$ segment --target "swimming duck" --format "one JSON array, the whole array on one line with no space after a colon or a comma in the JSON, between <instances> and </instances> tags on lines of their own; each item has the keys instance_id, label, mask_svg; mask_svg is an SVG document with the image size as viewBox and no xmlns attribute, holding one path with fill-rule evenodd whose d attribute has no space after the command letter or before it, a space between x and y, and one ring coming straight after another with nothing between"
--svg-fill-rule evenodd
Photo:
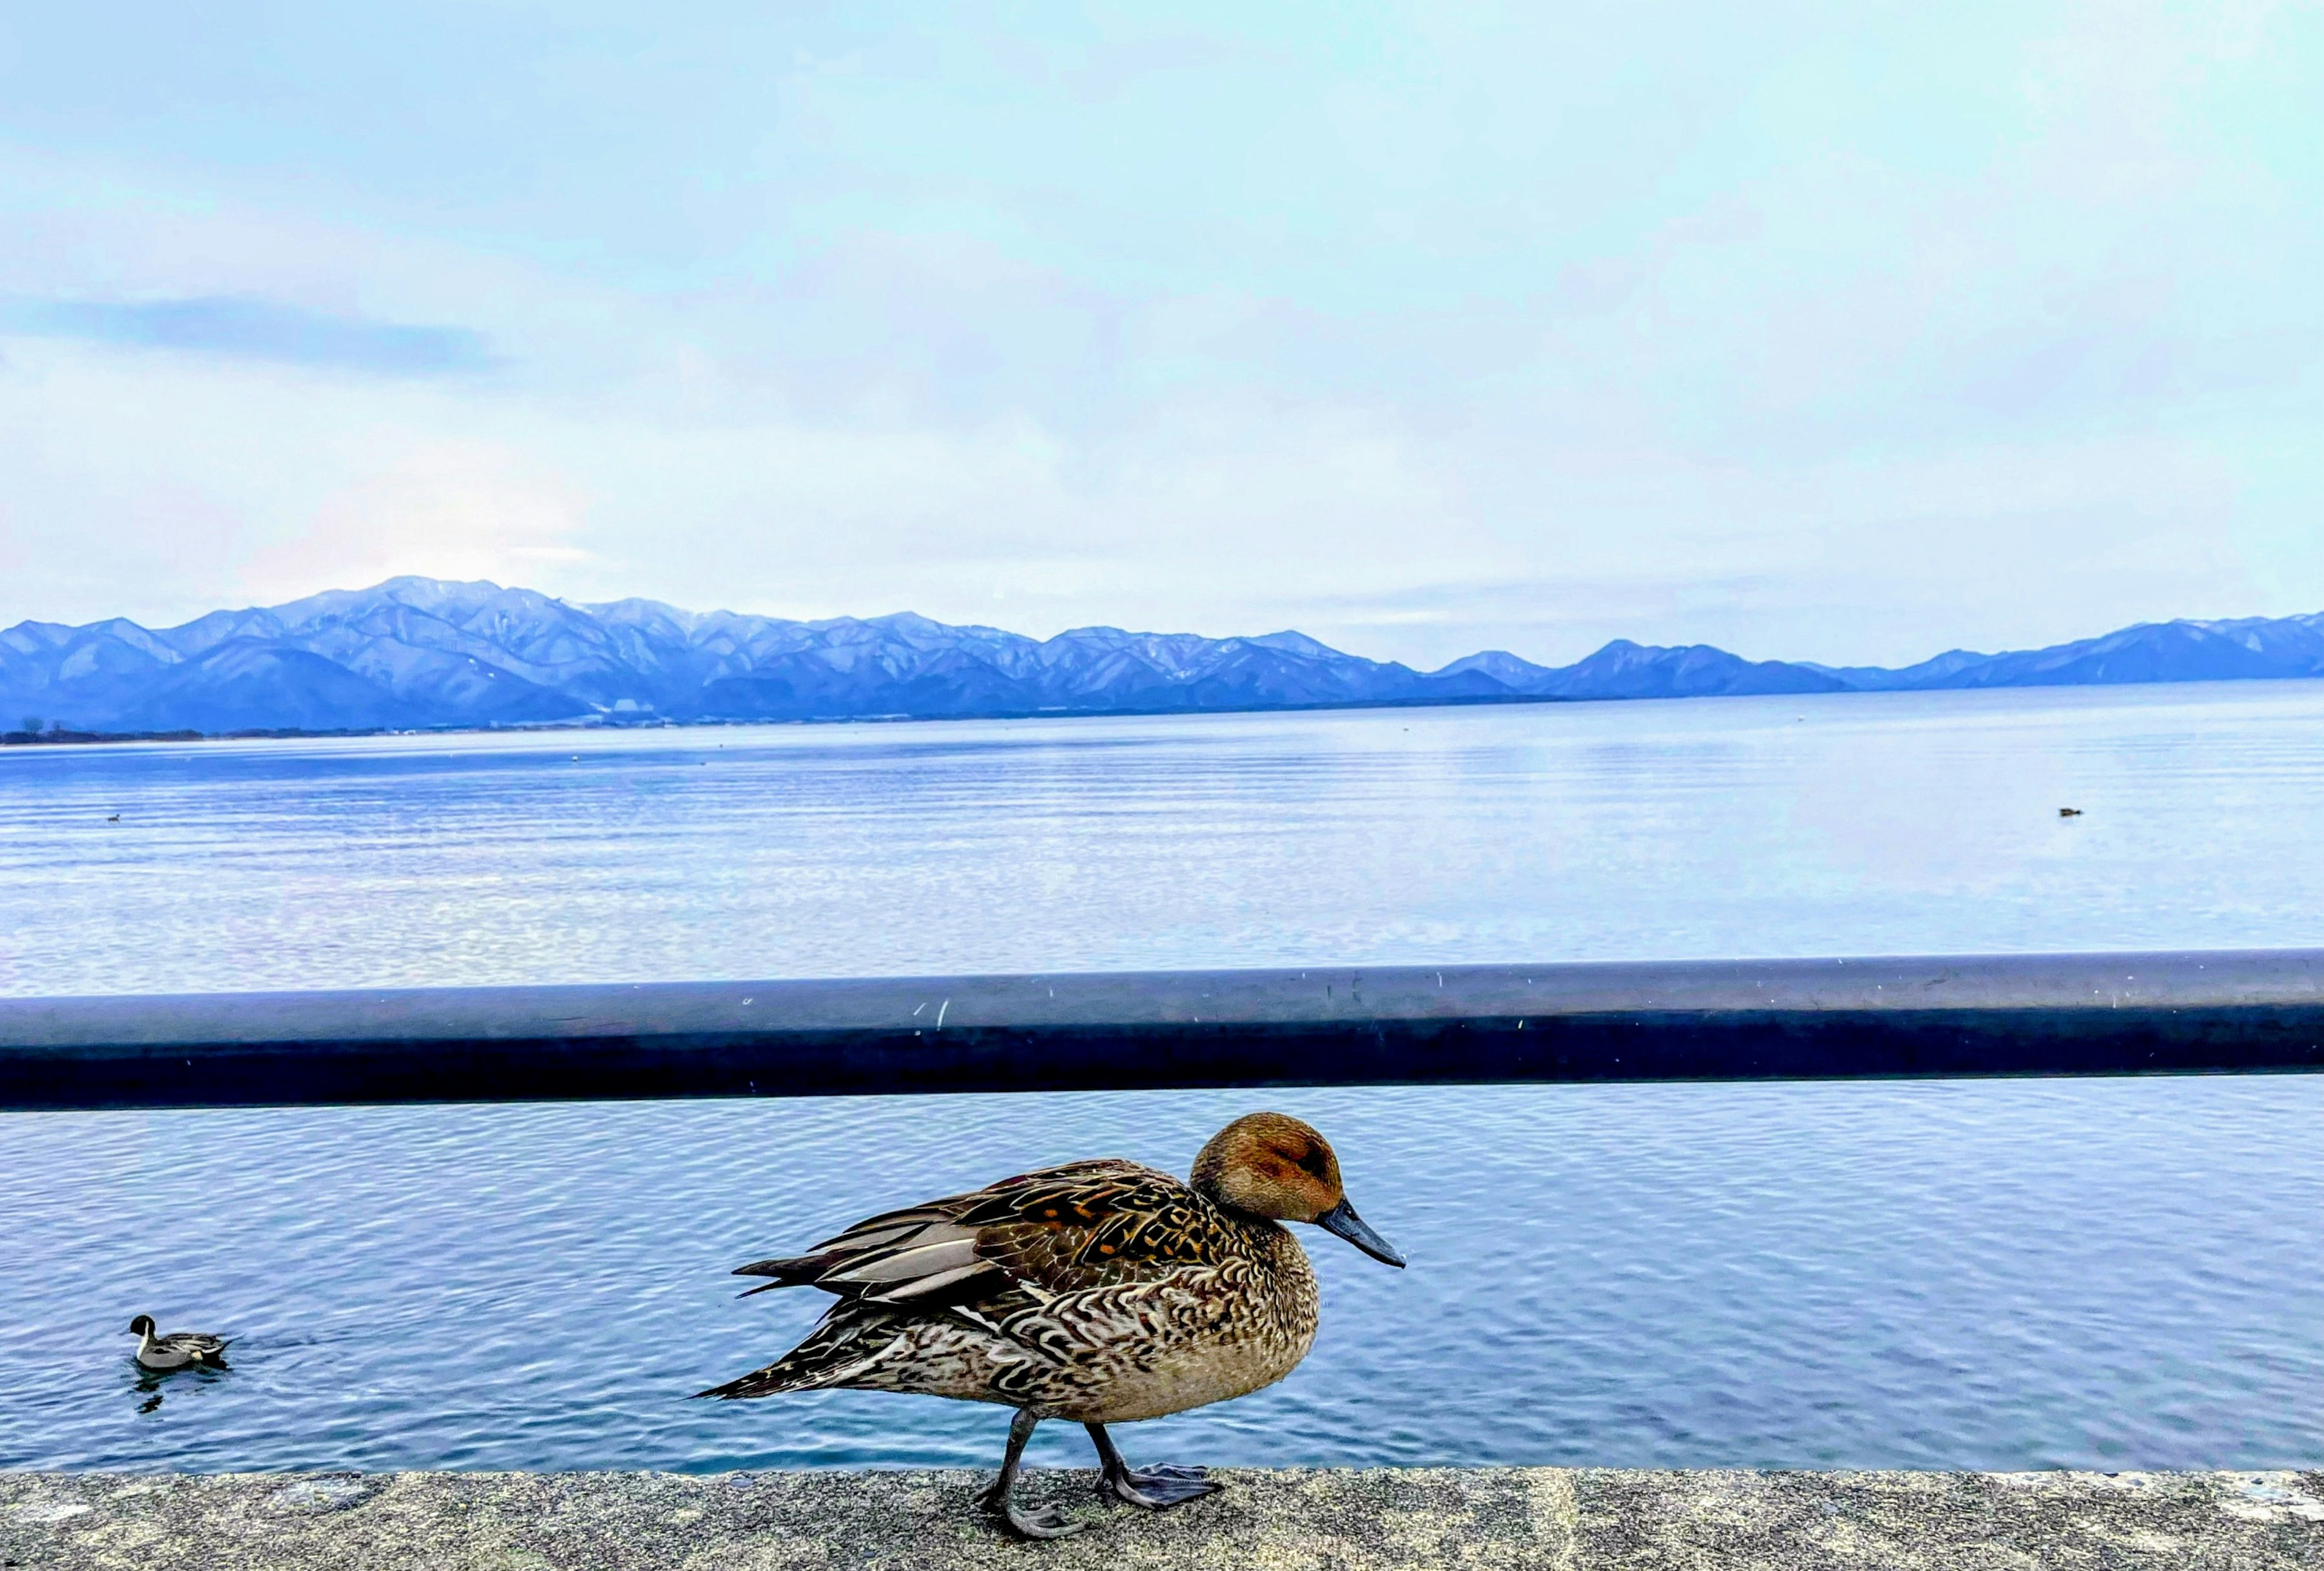
<instances>
[{"instance_id":1,"label":"swimming duck","mask_svg":"<svg viewBox=\"0 0 2324 1571\"><path fill-rule=\"evenodd\" d=\"M141 1314L131 1322L127 1331L141 1339L134 1356L143 1368L153 1371L170 1371L197 1365L225 1368L222 1356L228 1341L211 1335L189 1332L157 1335L155 1323L150 1316Z\"/></svg>"},{"instance_id":2,"label":"swimming duck","mask_svg":"<svg viewBox=\"0 0 2324 1571\"><path fill-rule=\"evenodd\" d=\"M1390 1266L1406 1262L1347 1202L1334 1151L1313 1127L1279 1113L1255 1113L1234 1121L1202 1148L1187 1181L1125 1160L1087 1160L1002 1179L982 1189L872 1216L801 1255L738 1266L735 1274L774 1279L747 1294L807 1284L840 1298L800 1345L770 1365L698 1395L734 1400L835 1387L928 1394L1014 1407L1001 1474L981 1500L1020 1536L1047 1539L1080 1530L1053 1507L1021 1511L1010 1498L1025 1446L1044 1419L1082 1422L1098 1450L1101 1492L1147 1510L1174 1506L1217 1489L1198 1467L1130 1468L1105 1428L1243 1395L1280 1381L1306 1355L1318 1326L1317 1283L1302 1246L1280 1222L1313 1223Z\"/></svg>"}]
</instances>

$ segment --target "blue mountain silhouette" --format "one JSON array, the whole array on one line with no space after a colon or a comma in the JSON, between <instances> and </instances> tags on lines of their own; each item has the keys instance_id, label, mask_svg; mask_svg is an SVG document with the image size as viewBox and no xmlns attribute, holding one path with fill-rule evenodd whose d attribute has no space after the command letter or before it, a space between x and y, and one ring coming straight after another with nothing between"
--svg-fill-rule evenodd
<instances>
[{"instance_id":1,"label":"blue mountain silhouette","mask_svg":"<svg viewBox=\"0 0 2324 1571\"><path fill-rule=\"evenodd\" d=\"M363 590L329 592L274 607L218 612L158 632L120 618L78 626L25 621L0 633L0 729L31 720L81 731L370 730L608 720L742 721L1185 711L2153 682L2324 676L2324 615L2144 624L2049 649L1988 655L1957 650L1902 670L1748 661L1711 646L1655 647L1618 640L1569 667L1543 667L1499 651L1474 654L1428 672L1342 653L1296 632L1222 639L1084 627L1042 641L982 626L951 626L910 614L804 622L721 612L691 613L644 599L576 605L522 588L404 577Z\"/></svg>"}]
</instances>

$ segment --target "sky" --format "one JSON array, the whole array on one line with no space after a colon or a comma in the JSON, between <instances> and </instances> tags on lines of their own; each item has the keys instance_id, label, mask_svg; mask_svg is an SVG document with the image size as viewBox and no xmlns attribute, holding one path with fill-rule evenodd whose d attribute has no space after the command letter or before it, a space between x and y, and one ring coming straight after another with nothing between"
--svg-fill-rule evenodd
<instances>
[{"instance_id":1,"label":"sky","mask_svg":"<svg viewBox=\"0 0 2324 1571\"><path fill-rule=\"evenodd\" d=\"M1296 627L1356 652L1430 666L1483 647L1563 662L1615 636L1850 664L2051 642L2147 619L2324 611L2324 5L1732 4L1070 6L539 4L106 5L0 9L0 623L126 615L152 625L410 572L792 616L916 612L1044 635L1090 623L1217 635Z\"/></svg>"}]
</instances>

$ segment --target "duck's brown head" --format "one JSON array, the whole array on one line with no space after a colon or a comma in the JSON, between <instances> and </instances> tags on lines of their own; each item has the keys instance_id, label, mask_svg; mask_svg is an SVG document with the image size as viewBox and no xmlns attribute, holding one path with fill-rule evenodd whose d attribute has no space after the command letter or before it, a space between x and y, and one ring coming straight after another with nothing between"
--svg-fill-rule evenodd
<instances>
[{"instance_id":1,"label":"duck's brown head","mask_svg":"<svg viewBox=\"0 0 2324 1571\"><path fill-rule=\"evenodd\" d=\"M1259 1216L1314 1224L1339 1235L1377 1259L1401 1269L1405 1259L1355 1214L1343 1191L1337 1157L1321 1133L1302 1121L1278 1113L1260 1112L1237 1119L1212 1139L1197 1157L1189 1180L1193 1187L1218 1204Z\"/></svg>"},{"instance_id":2,"label":"duck's brown head","mask_svg":"<svg viewBox=\"0 0 2324 1571\"><path fill-rule=\"evenodd\" d=\"M150 1316L141 1314L134 1318L127 1329L129 1334L137 1335L142 1336L151 1335L155 1331L155 1324Z\"/></svg>"}]
</instances>

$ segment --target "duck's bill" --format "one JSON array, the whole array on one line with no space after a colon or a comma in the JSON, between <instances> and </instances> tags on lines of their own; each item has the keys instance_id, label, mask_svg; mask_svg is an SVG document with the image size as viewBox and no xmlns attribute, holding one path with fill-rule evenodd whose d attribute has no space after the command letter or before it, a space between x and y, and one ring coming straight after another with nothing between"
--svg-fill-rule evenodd
<instances>
[{"instance_id":1,"label":"duck's bill","mask_svg":"<svg viewBox=\"0 0 2324 1571\"><path fill-rule=\"evenodd\" d=\"M1383 1262L1400 1269L1407 1265L1405 1258L1379 1234L1359 1216L1351 1205L1344 1201L1315 1218L1315 1224L1347 1241L1364 1252Z\"/></svg>"}]
</instances>

